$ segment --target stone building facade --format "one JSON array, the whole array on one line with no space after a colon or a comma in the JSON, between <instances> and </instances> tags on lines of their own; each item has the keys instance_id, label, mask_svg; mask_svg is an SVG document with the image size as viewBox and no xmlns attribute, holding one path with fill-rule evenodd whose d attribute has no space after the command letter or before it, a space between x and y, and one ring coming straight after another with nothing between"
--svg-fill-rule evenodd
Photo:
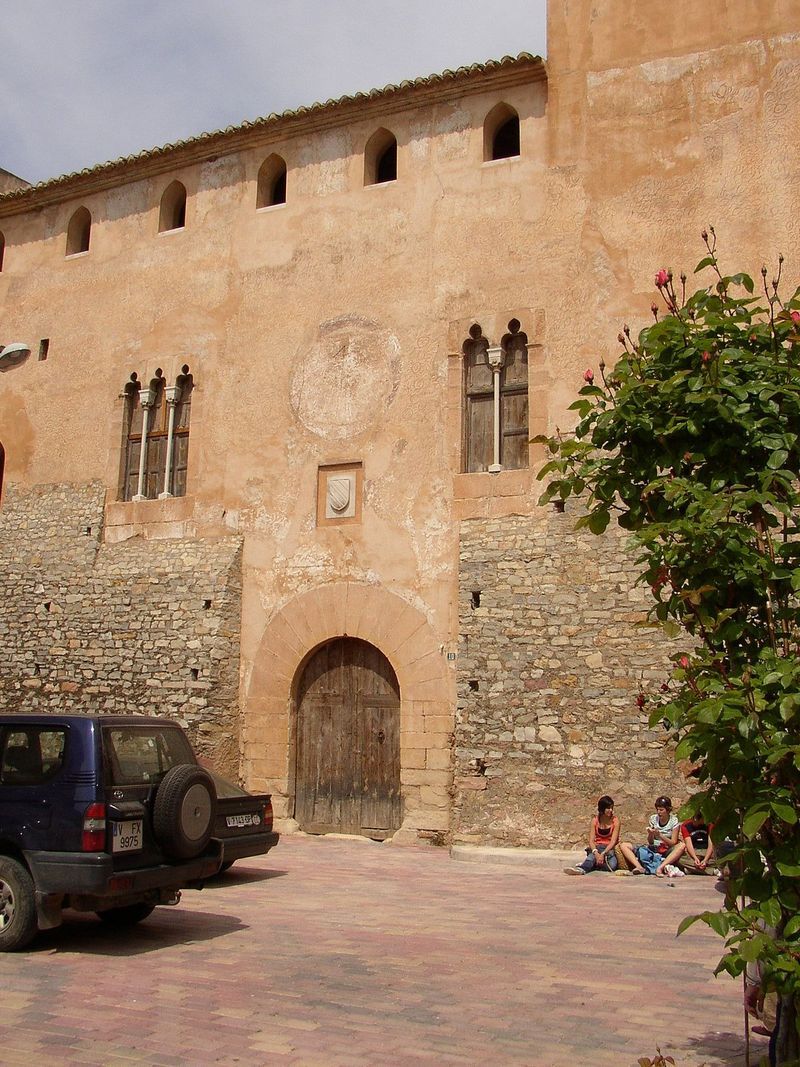
<instances>
[{"instance_id":1,"label":"stone building facade","mask_svg":"<svg viewBox=\"0 0 800 1067\"><path fill-rule=\"evenodd\" d=\"M540 451L529 438L570 424L569 408L586 367L610 359L622 320L636 328L648 319L655 268L694 266L701 227L713 223L736 269L784 251L791 276L798 277L800 12L791 0L737 0L711 20L685 0L652 17L622 1L550 0L547 63L526 54L268 118L31 186L0 171L0 638L3 648L0 692L5 707L144 710L184 720L205 753L252 788L271 790L282 828L354 831L381 838L565 844L579 840L597 794L614 791L624 816L638 819L657 791L684 789L663 730L650 730L635 695L667 670L672 651L645 622L647 601L633 585L630 550L615 532L600 540L575 534L574 517L538 506Z\"/></svg>"}]
</instances>

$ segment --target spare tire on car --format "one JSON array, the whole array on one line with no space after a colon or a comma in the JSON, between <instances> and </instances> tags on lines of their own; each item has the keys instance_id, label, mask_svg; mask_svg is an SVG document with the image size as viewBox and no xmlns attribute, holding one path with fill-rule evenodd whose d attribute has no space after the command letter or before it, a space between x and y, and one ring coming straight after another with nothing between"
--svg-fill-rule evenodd
<instances>
[{"instance_id":1,"label":"spare tire on car","mask_svg":"<svg viewBox=\"0 0 800 1067\"><path fill-rule=\"evenodd\" d=\"M216 791L213 780L206 770L196 765L182 764L172 768L163 778L156 792L153 809L153 829L155 837L164 853L176 859L190 859L200 854L206 847L212 835L216 803Z\"/></svg>"}]
</instances>

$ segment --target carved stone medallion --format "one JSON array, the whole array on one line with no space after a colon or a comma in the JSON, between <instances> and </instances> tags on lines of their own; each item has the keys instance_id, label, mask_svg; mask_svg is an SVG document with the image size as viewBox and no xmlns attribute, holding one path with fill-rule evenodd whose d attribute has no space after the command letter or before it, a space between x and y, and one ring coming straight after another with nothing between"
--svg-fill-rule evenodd
<instances>
[{"instance_id":1,"label":"carved stone medallion","mask_svg":"<svg viewBox=\"0 0 800 1067\"><path fill-rule=\"evenodd\" d=\"M398 386L399 344L396 337L373 321L353 316L344 317L321 324L315 340L308 349L298 354L297 366L290 384L290 401L295 416L307 429L321 437L333 440L351 438L368 431L377 423L393 400Z\"/></svg>"}]
</instances>

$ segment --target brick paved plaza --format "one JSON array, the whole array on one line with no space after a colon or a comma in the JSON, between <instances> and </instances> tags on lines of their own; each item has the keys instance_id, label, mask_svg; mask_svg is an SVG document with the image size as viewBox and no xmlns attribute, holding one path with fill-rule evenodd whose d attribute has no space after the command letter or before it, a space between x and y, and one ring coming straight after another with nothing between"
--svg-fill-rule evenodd
<instances>
[{"instance_id":1,"label":"brick paved plaza","mask_svg":"<svg viewBox=\"0 0 800 1067\"><path fill-rule=\"evenodd\" d=\"M676 941L673 933L682 915L722 903L711 878L667 882L601 875L568 879L558 869L454 862L444 850L394 847L360 840L288 837L263 861L247 861L202 894L187 892L180 907L160 909L136 930L113 935L92 917L72 917L62 929L41 935L28 953L0 957L0 1061L4 1065L111 1065L298 1064L316 1065L433 1064L630 1065L659 1046L683 1067L744 1064L740 985L711 974L722 944L711 932L695 927ZM765 1043L756 1038L753 1064Z\"/></svg>"}]
</instances>

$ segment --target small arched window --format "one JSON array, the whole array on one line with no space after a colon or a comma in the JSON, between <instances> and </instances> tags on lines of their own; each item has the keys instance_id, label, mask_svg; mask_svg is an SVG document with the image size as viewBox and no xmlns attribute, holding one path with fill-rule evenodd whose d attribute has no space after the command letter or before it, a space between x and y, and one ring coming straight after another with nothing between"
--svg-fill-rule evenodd
<instances>
[{"instance_id":1,"label":"small arched window","mask_svg":"<svg viewBox=\"0 0 800 1067\"><path fill-rule=\"evenodd\" d=\"M67 230L66 251L67 257L89 251L91 228L91 213L84 207L80 207L73 214L69 222Z\"/></svg>"},{"instance_id":2,"label":"small arched window","mask_svg":"<svg viewBox=\"0 0 800 1067\"><path fill-rule=\"evenodd\" d=\"M256 205L258 209L286 203L287 171L286 164L282 157L276 154L271 154L263 163L258 173L257 190L257 201Z\"/></svg>"},{"instance_id":3,"label":"small arched window","mask_svg":"<svg viewBox=\"0 0 800 1067\"><path fill-rule=\"evenodd\" d=\"M164 232L184 228L186 217L186 201L187 197L186 190L183 184L176 180L169 185L164 192L161 199L159 219L159 232Z\"/></svg>"},{"instance_id":4,"label":"small arched window","mask_svg":"<svg viewBox=\"0 0 800 1067\"><path fill-rule=\"evenodd\" d=\"M2 231L0 231L0 271L2 273L5 248L5 240Z\"/></svg>"},{"instance_id":5,"label":"small arched window","mask_svg":"<svg viewBox=\"0 0 800 1067\"><path fill-rule=\"evenodd\" d=\"M484 160L487 161L513 157L520 155L520 126L518 114L511 106L501 102L493 108L486 117L484 124Z\"/></svg>"},{"instance_id":6,"label":"small arched window","mask_svg":"<svg viewBox=\"0 0 800 1067\"><path fill-rule=\"evenodd\" d=\"M370 138L365 148L365 162L364 181L365 185L381 184L397 180L397 142L395 136L389 131L382 128L375 132Z\"/></svg>"}]
</instances>

